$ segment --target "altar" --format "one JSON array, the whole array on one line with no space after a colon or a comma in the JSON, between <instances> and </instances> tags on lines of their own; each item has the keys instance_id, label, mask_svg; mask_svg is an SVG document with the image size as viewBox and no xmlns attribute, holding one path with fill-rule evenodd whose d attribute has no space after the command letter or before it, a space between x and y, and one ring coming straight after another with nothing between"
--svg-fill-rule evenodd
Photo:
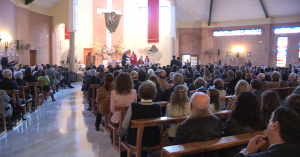
<instances>
[{"instance_id":1,"label":"altar","mask_svg":"<svg viewBox=\"0 0 300 157\"><path fill-rule=\"evenodd\" d=\"M114 65L119 64L121 67L121 60L103 60L103 64L105 68L106 67L110 65L116 66ZM126 63L127 64L129 64L130 66L131 63L132 62L127 60Z\"/></svg>"}]
</instances>

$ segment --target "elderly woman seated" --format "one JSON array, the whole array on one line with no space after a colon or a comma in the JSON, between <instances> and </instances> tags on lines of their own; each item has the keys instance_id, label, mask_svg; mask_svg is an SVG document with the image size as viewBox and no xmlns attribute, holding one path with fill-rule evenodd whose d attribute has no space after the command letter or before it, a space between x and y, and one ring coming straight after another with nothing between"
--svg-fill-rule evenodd
<instances>
[{"instance_id":1,"label":"elderly woman seated","mask_svg":"<svg viewBox=\"0 0 300 157\"><path fill-rule=\"evenodd\" d=\"M27 82L23 80L23 73L20 71L16 72L15 71L14 77L15 75L15 81L18 85L19 87L21 86L25 86L27 87L25 91L24 90L25 94L25 99L30 99L32 98L31 91L29 87Z\"/></svg>"},{"instance_id":2,"label":"elderly woman seated","mask_svg":"<svg viewBox=\"0 0 300 157\"><path fill-rule=\"evenodd\" d=\"M131 120L141 119L156 118L162 117L161 116L161 109L159 104L156 104L152 102L157 93L156 86L152 81L148 80L146 81L140 85L139 89L139 93L138 93L141 98L141 102L137 103L131 103L127 112L124 120L122 124L122 128L119 133L118 131L118 136L120 137L127 134L126 139L127 143L132 147L135 147L136 145L137 129L131 129L130 124L131 126ZM148 127L144 129L142 143L142 147L152 147L158 144L159 144L159 137L160 131L159 126L155 126L153 127ZM146 151L142 151L142 157L147 157L147 153ZM121 152L121 156L126 156L128 152Z\"/></svg>"}]
</instances>

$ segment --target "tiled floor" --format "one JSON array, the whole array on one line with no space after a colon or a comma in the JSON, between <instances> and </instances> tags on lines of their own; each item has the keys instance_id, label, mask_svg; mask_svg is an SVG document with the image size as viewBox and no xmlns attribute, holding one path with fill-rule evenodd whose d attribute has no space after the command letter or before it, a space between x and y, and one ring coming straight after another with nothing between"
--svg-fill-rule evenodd
<instances>
[{"instance_id":1,"label":"tiled floor","mask_svg":"<svg viewBox=\"0 0 300 157\"><path fill-rule=\"evenodd\" d=\"M119 156L110 143L110 139L107 132L97 132L94 127L95 117L91 112L86 110L88 105L86 100L84 98L81 90L81 82L71 84L76 87L72 89L67 88L65 89L61 89L59 93L55 94L57 102L51 102L51 98L36 111L30 114L28 120L22 122L18 127L13 130L9 130L8 133L0 138L0 157L80 157L115 157ZM103 129L102 124L101 127Z\"/></svg>"}]
</instances>

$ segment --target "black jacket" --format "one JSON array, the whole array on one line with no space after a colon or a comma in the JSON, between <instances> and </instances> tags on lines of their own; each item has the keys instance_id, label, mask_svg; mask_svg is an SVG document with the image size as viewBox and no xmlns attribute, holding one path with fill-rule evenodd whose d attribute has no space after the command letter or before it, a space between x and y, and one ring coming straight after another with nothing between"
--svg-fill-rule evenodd
<instances>
[{"instance_id":1,"label":"black jacket","mask_svg":"<svg viewBox=\"0 0 300 157\"><path fill-rule=\"evenodd\" d=\"M191 119L188 119L178 126L176 133L175 140L173 141L173 145L183 144L187 143L198 142L213 140L222 137L222 133L220 123L220 119L213 115L212 116L206 117L199 117ZM192 155L198 157L202 156L208 157L217 156L218 152L217 151L213 151L211 152L203 153L195 155Z\"/></svg>"},{"instance_id":2,"label":"black jacket","mask_svg":"<svg viewBox=\"0 0 300 157\"><path fill-rule=\"evenodd\" d=\"M290 143L284 143L282 144L278 144L271 146L268 150L264 152L260 152L252 154L247 155L247 157L299 157L300 155L300 144ZM235 157L244 157L244 155L240 153L239 153L234 156Z\"/></svg>"},{"instance_id":3,"label":"black jacket","mask_svg":"<svg viewBox=\"0 0 300 157\"><path fill-rule=\"evenodd\" d=\"M232 95L236 94L235 93L235 87L239 80L241 80L241 78L235 78L231 80L230 80L229 84L228 82L227 91L226 89L227 94Z\"/></svg>"},{"instance_id":4,"label":"black jacket","mask_svg":"<svg viewBox=\"0 0 300 157\"><path fill-rule=\"evenodd\" d=\"M17 83L13 82L13 81L7 78L2 78L4 79L0 80L0 89L5 90L19 90L19 94L20 92L19 87L18 87Z\"/></svg>"},{"instance_id":5,"label":"black jacket","mask_svg":"<svg viewBox=\"0 0 300 157\"><path fill-rule=\"evenodd\" d=\"M138 95L138 91L140 84L141 86L141 82L138 80L133 80L134 86L135 91L136 89L136 91Z\"/></svg>"},{"instance_id":6,"label":"black jacket","mask_svg":"<svg viewBox=\"0 0 300 157\"><path fill-rule=\"evenodd\" d=\"M178 65L181 69L182 65L182 64L180 60L177 60L177 67Z\"/></svg>"},{"instance_id":7,"label":"black jacket","mask_svg":"<svg viewBox=\"0 0 300 157\"><path fill-rule=\"evenodd\" d=\"M131 105L132 109L132 113L131 120L140 119L157 118L161 117L161 108L159 104L147 105L143 105L136 103L132 103ZM148 127L144 128L142 140L142 147L152 147L158 144L159 144L159 135L160 131L159 126L154 126L152 127ZM130 126L128 130L128 134L126 140L128 143L134 146L136 146L137 129L131 129L131 123Z\"/></svg>"},{"instance_id":8,"label":"black jacket","mask_svg":"<svg viewBox=\"0 0 300 157\"><path fill-rule=\"evenodd\" d=\"M172 86L174 87L171 87L165 90L163 101L170 101L170 97L172 93L172 91L173 93L176 86Z\"/></svg>"},{"instance_id":9,"label":"black jacket","mask_svg":"<svg viewBox=\"0 0 300 157\"><path fill-rule=\"evenodd\" d=\"M28 77L23 77L23 80L27 82L27 83L30 82L38 82L38 80L36 76L32 75ZM31 94L34 95L35 94L35 90L34 87L29 87L31 91ZM40 91L38 87L37 87L36 91L37 89L37 93L40 93Z\"/></svg>"},{"instance_id":10,"label":"black jacket","mask_svg":"<svg viewBox=\"0 0 300 157\"><path fill-rule=\"evenodd\" d=\"M177 65L177 60L176 59L172 59L170 65L171 69L173 66L173 65Z\"/></svg>"},{"instance_id":11,"label":"black jacket","mask_svg":"<svg viewBox=\"0 0 300 157\"><path fill-rule=\"evenodd\" d=\"M154 99L153 98L153 102L162 101L163 101L164 97L164 92L162 88L161 87L158 91L157 89L157 93Z\"/></svg>"},{"instance_id":12,"label":"black jacket","mask_svg":"<svg viewBox=\"0 0 300 157\"><path fill-rule=\"evenodd\" d=\"M91 77L87 80L87 84L86 89L88 92L88 98L91 98L92 96L92 92L93 92L91 88L90 89L90 84L100 84L101 80L102 79L95 76L93 76Z\"/></svg>"}]
</instances>

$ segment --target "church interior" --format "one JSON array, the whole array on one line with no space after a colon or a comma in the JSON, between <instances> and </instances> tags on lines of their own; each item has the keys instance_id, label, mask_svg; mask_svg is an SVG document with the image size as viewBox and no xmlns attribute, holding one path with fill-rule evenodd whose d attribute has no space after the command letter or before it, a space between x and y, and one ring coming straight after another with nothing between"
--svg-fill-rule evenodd
<instances>
[{"instance_id":1,"label":"church interior","mask_svg":"<svg viewBox=\"0 0 300 157\"><path fill-rule=\"evenodd\" d=\"M192 103L198 97L204 100L203 95L199 94L200 88L205 88L211 105L212 94L211 90L219 90L217 100L224 109L209 113L220 120L221 126L225 125L227 117L233 114L236 108L227 109L228 105L234 102L238 107L239 99L245 92L237 93L238 87L242 86L243 81L249 84L242 91L254 92L255 80L260 80L268 85L258 97L264 97L268 91L273 91L280 100L281 107L288 103L288 98L300 92L300 0L0 0L0 46L1 70L0 91L5 90L11 98L10 103L16 102L13 112L22 108L21 119L2 116L2 100L0 100L0 157L23 156L28 157L45 155L53 157L66 156L79 157L88 155L102 157L127 156L160 156L164 157L192 155L216 151L228 148L223 128L222 137L200 141L181 143L177 140L178 129L175 137L169 137L173 143L161 141L162 135L167 132L164 127L160 127L159 144L154 147L147 146L142 140L148 131L145 127L155 127L167 125L184 123L187 115L173 118L168 110L175 101L176 90L185 90L188 100L186 108L193 116ZM130 119L126 113L142 117L142 108L139 114L135 115L135 102L148 103L147 96L138 93L139 87L147 84L152 75L156 75L151 85L156 83L155 97L152 102L160 104L162 116L151 121L141 119L154 118L144 113L145 118ZM20 97L15 100L13 92L5 83L1 83L9 74L6 69L10 69L10 77L14 79L18 77L18 71L23 72L22 77L28 77L26 70L30 66L32 75L37 72L37 85L19 85L31 91L31 99L27 98L20 87ZM113 92L100 100L110 103L110 112L104 115L98 101L100 88L114 88L118 96L117 86L125 88L127 74L133 81L132 89L136 92L134 101L125 98L113 99ZM235 141L229 147L236 146L240 143L246 145L256 135L267 135L269 125L263 128L237 134L227 134L229 139ZM131 130L135 130L135 138L134 145L118 136L122 130L122 122L129 118ZM182 75L181 83L186 86L180 89L176 82L178 74ZM60 76L57 83L56 73L52 77L46 71L51 68ZM266 140L268 145L261 147L262 151L270 151L267 146L272 145L272 140ZM264 98L258 98L259 107L263 110ZM47 87L42 88L45 82L40 82L40 77L46 77ZM20 98L24 98L24 105L18 108ZM123 81L119 85L117 79L123 73ZM219 89L216 79L220 80L223 86ZM270 87L273 81L278 81L278 86ZM160 100L157 95L161 88L163 93ZM226 81L231 75L236 81ZM198 87L196 80L205 82ZM101 123L100 128L95 124L95 119ZM108 77L114 78L109 86ZM56 101L49 99L49 95L55 97ZM98 80L89 78L97 75ZM127 107L121 107L126 101ZM165 79L164 86L160 81ZM140 80L144 74L146 79ZM172 91L167 95L169 87ZM240 79L238 71L242 72ZM219 156L225 156L219 151ZM191 90L196 93L190 95ZM3 63L5 57L7 64ZM287 85L282 85L285 80ZM0 94L0 99L5 98ZM113 100L115 104L112 110Z\"/></svg>"}]
</instances>

